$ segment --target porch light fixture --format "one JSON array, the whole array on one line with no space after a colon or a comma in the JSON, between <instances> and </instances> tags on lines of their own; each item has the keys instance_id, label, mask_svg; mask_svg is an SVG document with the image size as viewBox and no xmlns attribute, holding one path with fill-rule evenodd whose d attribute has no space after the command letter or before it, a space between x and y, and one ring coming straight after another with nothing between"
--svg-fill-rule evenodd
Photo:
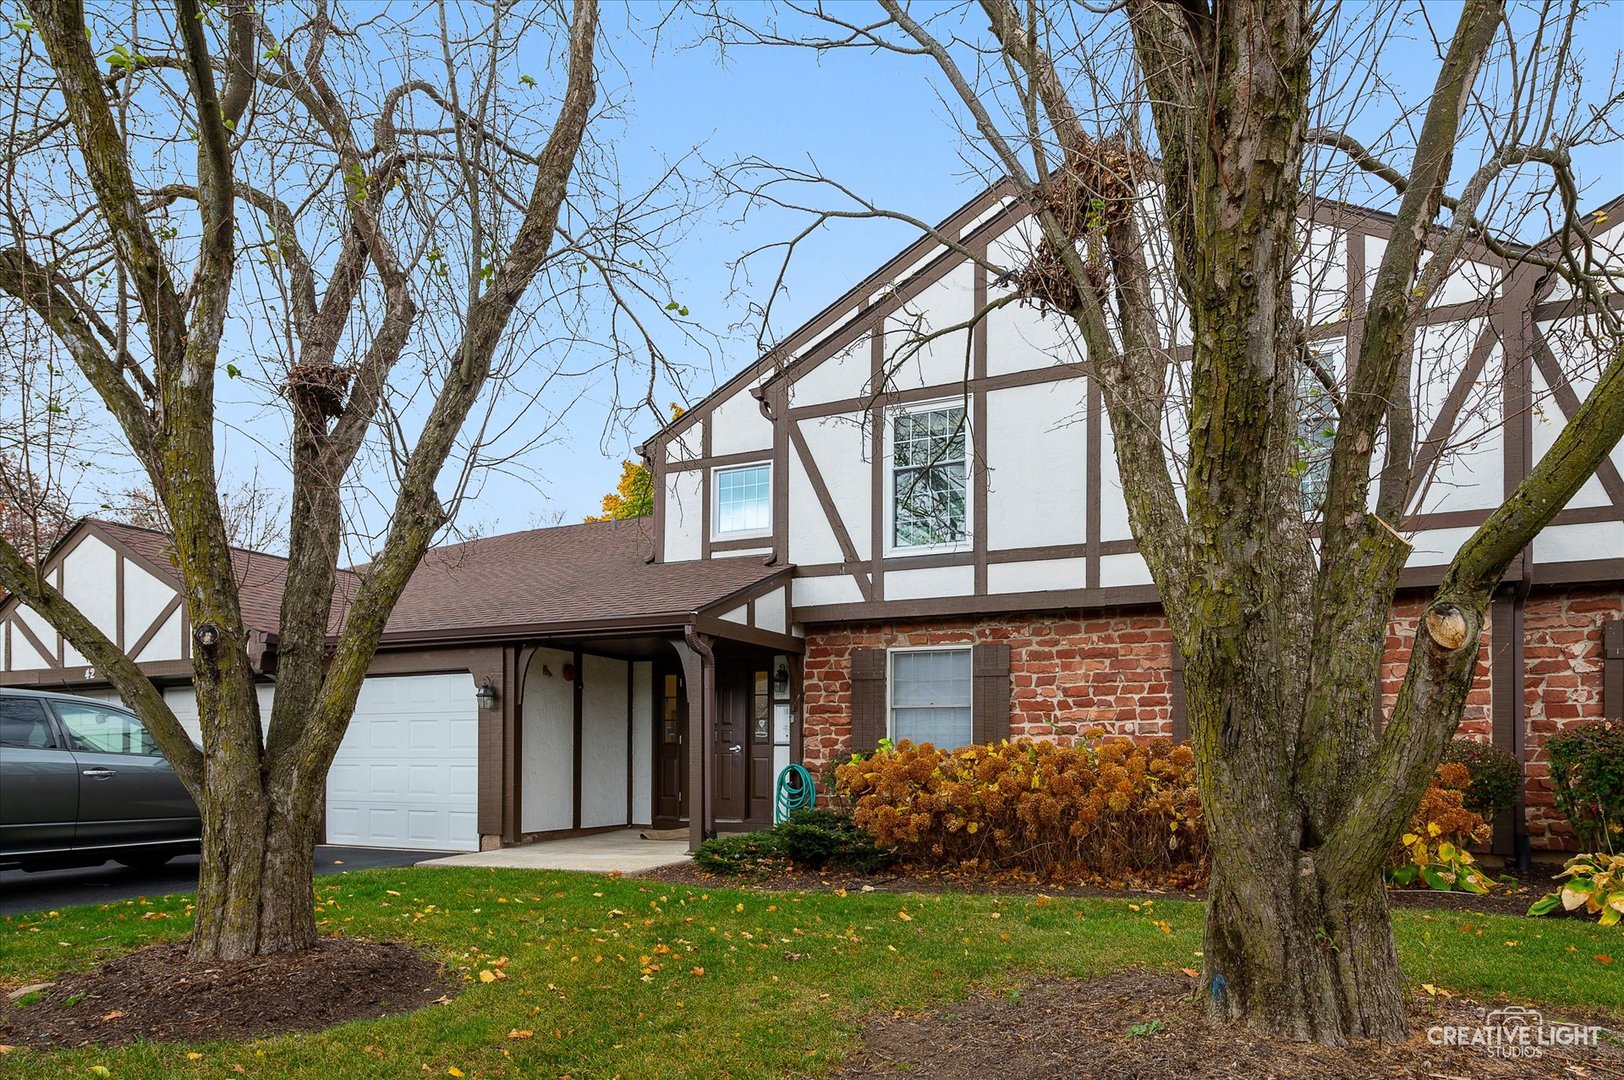
<instances>
[{"instance_id":1,"label":"porch light fixture","mask_svg":"<svg viewBox=\"0 0 1624 1080\"><path fill-rule=\"evenodd\" d=\"M775 661L772 679L772 684L776 697L782 697L787 695L790 684L790 672L787 662L780 657Z\"/></svg>"},{"instance_id":2,"label":"porch light fixture","mask_svg":"<svg viewBox=\"0 0 1624 1080\"><path fill-rule=\"evenodd\" d=\"M482 684L476 692L476 701L480 711L493 711L496 707L496 691L488 677L483 680Z\"/></svg>"}]
</instances>

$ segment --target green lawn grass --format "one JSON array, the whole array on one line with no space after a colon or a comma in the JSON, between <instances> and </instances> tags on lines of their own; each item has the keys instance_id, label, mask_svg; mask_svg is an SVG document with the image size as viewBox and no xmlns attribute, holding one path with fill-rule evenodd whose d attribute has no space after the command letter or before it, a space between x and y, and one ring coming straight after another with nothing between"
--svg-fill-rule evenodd
<instances>
[{"instance_id":1,"label":"green lawn grass","mask_svg":"<svg viewBox=\"0 0 1624 1080\"><path fill-rule=\"evenodd\" d=\"M1199 967L1202 907L1195 903L950 894L779 893L699 888L561 872L422 868L355 872L316 881L323 930L413 942L431 950L470 981L451 1004L384 1020L351 1023L323 1033L238 1043L139 1045L112 1050L18 1051L0 1056L0 1076L91 1077L99 1064L114 1077L446 1077L633 1077L817 1075L854 1048L866 1013L935 1006L981 988L1003 991L1041 974L1092 975L1126 967ZM1620 933L1584 923L1407 910L1395 914L1399 944L1410 980L1485 1000L1499 998L1624 1014L1624 980L1596 954L1624 953ZM189 929L188 896L174 896L5 919L0 925L0 984L11 987L86 968L132 946L179 937ZM505 979L481 983L477 974L505 955Z\"/></svg>"}]
</instances>

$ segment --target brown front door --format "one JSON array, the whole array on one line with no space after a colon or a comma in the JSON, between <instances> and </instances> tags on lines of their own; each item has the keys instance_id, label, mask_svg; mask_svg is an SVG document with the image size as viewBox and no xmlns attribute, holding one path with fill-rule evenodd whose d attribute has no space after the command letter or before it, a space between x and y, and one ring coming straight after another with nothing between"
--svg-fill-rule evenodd
<instances>
[{"instance_id":1,"label":"brown front door","mask_svg":"<svg viewBox=\"0 0 1624 1080\"><path fill-rule=\"evenodd\" d=\"M746 815L747 747L750 729L751 690L746 669L730 666L718 672L717 709L713 748L714 810L717 821L743 821Z\"/></svg>"},{"instance_id":2,"label":"brown front door","mask_svg":"<svg viewBox=\"0 0 1624 1080\"><path fill-rule=\"evenodd\" d=\"M675 671L668 668L656 668L656 705L657 713L655 759L655 818L660 825L669 826L688 817L689 805L686 781L688 720L686 695L682 679Z\"/></svg>"},{"instance_id":3,"label":"brown front door","mask_svg":"<svg viewBox=\"0 0 1624 1080\"><path fill-rule=\"evenodd\" d=\"M770 664L765 660L740 662L718 667L717 710L714 750L714 799L716 820L770 823L772 815L772 769Z\"/></svg>"}]
</instances>

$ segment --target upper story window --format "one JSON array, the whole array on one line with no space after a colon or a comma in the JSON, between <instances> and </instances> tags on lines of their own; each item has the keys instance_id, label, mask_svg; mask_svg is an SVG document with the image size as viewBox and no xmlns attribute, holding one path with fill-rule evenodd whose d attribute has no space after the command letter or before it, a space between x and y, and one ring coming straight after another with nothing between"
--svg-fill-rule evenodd
<instances>
[{"instance_id":1,"label":"upper story window","mask_svg":"<svg viewBox=\"0 0 1624 1080\"><path fill-rule=\"evenodd\" d=\"M716 469L713 474L712 536L718 538L762 535L771 532L772 522L771 470L768 463Z\"/></svg>"},{"instance_id":2,"label":"upper story window","mask_svg":"<svg viewBox=\"0 0 1624 1080\"><path fill-rule=\"evenodd\" d=\"M1302 508L1306 514L1317 514L1322 510L1328 489L1332 449L1334 445L1337 417L1335 398L1325 386L1315 368L1336 378L1341 372L1340 344L1323 342L1310 345L1313 364L1304 363L1297 366L1298 430L1298 466Z\"/></svg>"},{"instance_id":3,"label":"upper story window","mask_svg":"<svg viewBox=\"0 0 1624 1080\"><path fill-rule=\"evenodd\" d=\"M894 549L954 545L966 539L969 526L966 497L968 471L966 414L963 404L937 405L894 410L890 416L891 545Z\"/></svg>"},{"instance_id":4,"label":"upper story window","mask_svg":"<svg viewBox=\"0 0 1624 1080\"><path fill-rule=\"evenodd\" d=\"M972 650L968 648L893 650L890 655L890 732L895 741L906 739L918 744L928 742L941 749L950 750L968 745L974 741L972 713Z\"/></svg>"}]
</instances>

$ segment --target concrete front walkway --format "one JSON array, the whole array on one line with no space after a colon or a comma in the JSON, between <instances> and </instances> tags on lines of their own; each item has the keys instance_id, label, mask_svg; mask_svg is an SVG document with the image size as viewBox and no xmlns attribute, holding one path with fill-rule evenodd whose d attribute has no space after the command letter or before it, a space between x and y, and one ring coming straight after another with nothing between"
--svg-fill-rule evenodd
<instances>
[{"instance_id":1,"label":"concrete front walkway","mask_svg":"<svg viewBox=\"0 0 1624 1080\"><path fill-rule=\"evenodd\" d=\"M462 866L576 871L606 873L634 873L685 861L689 858L687 842L683 841L653 841L640 839L639 830L629 829L553 840L481 852L472 852L425 860L419 866Z\"/></svg>"}]
</instances>

